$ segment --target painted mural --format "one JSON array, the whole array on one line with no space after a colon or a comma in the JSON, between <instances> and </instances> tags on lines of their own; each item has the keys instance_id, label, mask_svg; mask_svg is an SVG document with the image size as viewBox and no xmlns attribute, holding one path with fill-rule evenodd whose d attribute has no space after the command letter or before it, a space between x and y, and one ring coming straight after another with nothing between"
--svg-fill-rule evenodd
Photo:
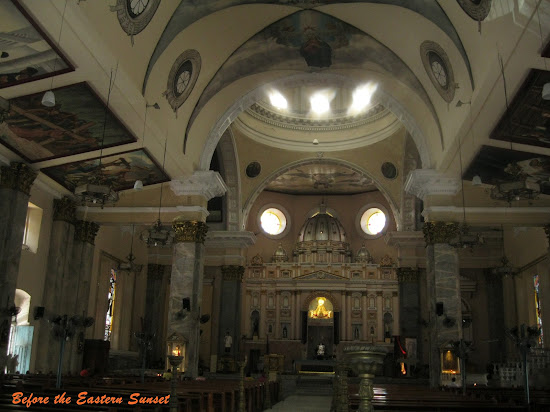
<instances>
[{"instance_id":1,"label":"painted mural","mask_svg":"<svg viewBox=\"0 0 550 412\"><path fill-rule=\"evenodd\" d=\"M266 186L265 190L290 194L304 194L308 195L329 194L356 194L376 190L376 188L371 179L353 170L341 165L329 164L315 163L301 166L286 172L275 179Z\"/></svg>"},{"instance_id":2,"label":"painted mural","mask_svg":"<svg viewBox=\"0 0 550 412\"><path fill-rule=\"evenodd\" d=\"M334 3L334 0L266 0L262 1L248 0L183 0L176 9L164 31L150 59L144 80L142 92L145 93L147 82L153 67L168 46L179 34L193 23L209 15L230 7L249 4L274 4L291 6L302 9L308 9ZM338 3L362 3L385 4L405 8L423 16L441 29L454 43L461 55L469 71L472 88L474 87L470 64L465 50L457 32L441 6L435 1L386 0L339 0Z\"/></svg>"},{"instance_id":3,"label":"painted mural","mask_svg":"<svg viewBox=\"0 0 550 412\"><path fill-rule=\"evenodd\" d=\"M45 174L72 192L76 186L87 182L100 171L103 179L112 186L115 191L125 190L132 188L136 180L142 180L144 185L149 185L168 181L169 177L163 172L161 168L144 149L141 149L107 156L105 156L101 159L101 167L99 158L84 160L47 168L40 170Z\"/></svg>"},{"instance_id":4,"label":"painted mural","mask_svg":"<svg viewBox=\"0 0 550 412\"><path fill-rule=\"evenodd\" d=\"M312 10L304 10L286 17L272 24L254 36L236 50L221 67L204 90L191 115L185 135L184 152L189 130L198 115L211 98L228 85L240 79L256 73L281 70L310 71L324 68L339 69L355 68L385 73L398 79L422 100L430 110L437 124L439 123L434 107L422 84L404 62L388 48L373 38L353 26L331 16Z\"/></svg>"},{"instance_id":5,"label":"painted mural","mask_svg":"<svg viewBox=\"0 0 550 412\"><path fill-rule=\"evenodd\" d=\"M542 99L541 91L543 86L550 81L550 72L542 70L532 69L509 106L508 110L504 114L490 136L491 139L501 140L530 145L545 147L550 147L550 101Z\"/></svg>"},{"instance_id":6,"label":"painted mural","mask_svg":"<svg viewBox=\"0 0 550 412\"><path fill-rule=\"evenodd\" d=\"M104 147L120 145L136 141L135 137L131 134L105 105L86 83L80 83L69 86L55 89L56 105L52 107L46 107L41 104L43 92L16 98L10 100L10 111L4 123L0 124L0 142L16 152L29 161L34 162L96 150L100 148L103 142Z\"/></svg>"},{"instance_id":7,"label":"painted mural","mask_svg":"<svg viewBox=\"0 0 550 412\"><path fill-rule=\"evenodd\" d=\"M34 22L17 1L7 0L0 0L0 88L9 87L14 85L55 75L74 70L67 60L56 49L55 45Z\"/></svg>"},{"instance_id":8,"label":"painted mural","mask_svg":"<svg viewBox=\"0 0 550 412\"><path fill-rule=\"evenodd\" d=\"M484 184L494 185L508 181L512 181L519 177L527 177L540 184L542 194L550 194L550 156L546 156L536 153L532 153L490 146L482 146L482 147L462 177L466 180L471 180L476 174L480 176Z\"/></svg>"}]
</instances>

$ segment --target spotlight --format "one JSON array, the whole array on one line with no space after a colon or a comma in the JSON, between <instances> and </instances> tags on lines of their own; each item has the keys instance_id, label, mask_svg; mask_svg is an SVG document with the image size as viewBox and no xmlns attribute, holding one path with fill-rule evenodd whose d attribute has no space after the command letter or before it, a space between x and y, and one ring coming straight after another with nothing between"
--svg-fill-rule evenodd
<instances>
[{"instance_id":1,"label":"spotlight","mask_svg":"<svg viewBox=\"0 0 550 412\"><path fill-rule=\"evenodd\" d=\"M311 107L312 111L317 114L323 114L329 111L330 107L330 105L329 101L327 97L324 93L317 93L313 95L312 95L310 99Z\"/></svg>"},{"instance_id":2,"label":"spotlight","mask_svg":"<svg viewBox=\"0 0 550 412\"><path fill-rule=\"evenodd\" d=\"M313 139L313 145L318 145L319 143L318 139L314 138L316 139Z\"/></svg>"},{"instance_id":3,"label":"spotlight","mask_svg":"<svg viewBox=\"0 0 550 412\"><path fill-rule=\"evenodd\" d=\"M274 107L280 110L284 110L288 108L288 103L286 99L280 92L276 91L271 91L269 94L270 104Z\"/></svg>"},{"instance_id":4,"label":"spotlight","mask_svg":"<svg viewBox=\"0 0 550 412\"><path fill-rule=\"evenodd\" d=\"M369 105L371 101L372 96L377 88L377 85L369 82L365 85L360 86L356 88L353 92L353 100L349 110L350 113L358 113L365 109Z\"/></svg>"},{"instance_id":5,"label":"spotlight","mask_svg":"<svg viewBox=\"0 0 550 412\"><path fill-rule=\"evenodd\" d=\"M51 107L55 106L55 96L52 90L48 90L50 91L46 91L43 97L41 102L42 104L43 105L47 107Z\"/></svg>"}]
</instances>

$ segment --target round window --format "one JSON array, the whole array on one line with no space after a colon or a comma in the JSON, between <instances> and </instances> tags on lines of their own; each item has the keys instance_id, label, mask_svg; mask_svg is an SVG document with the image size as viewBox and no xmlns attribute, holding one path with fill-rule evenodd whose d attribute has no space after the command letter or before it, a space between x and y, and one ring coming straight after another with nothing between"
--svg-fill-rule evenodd
<instances>
[{"instance_id":1,"label":"round window","mask_svg":"<svg viewBox=\"0 0 550 412\"><path fill-rule=\"evenodd\" d=\"M378 207L367 207L365 211L360 215L359 224L361 230L366 236L371 237L378 237L384 232L388 225L388 221L387 217L386 212Z\"/></svg>"},{"instance_id":2,"label":"round window","mask_svg":"<svg viewBox=\"0 0 550 412\"><path fill-rule=\"evenodd\" d=\"M262 230L266 233L270 235L275 236L281 234L285 230L287 221L284 213L280 210L276 208L269 208L264 210L260 217L260 222Z\"/></svg>"}]
</instances>

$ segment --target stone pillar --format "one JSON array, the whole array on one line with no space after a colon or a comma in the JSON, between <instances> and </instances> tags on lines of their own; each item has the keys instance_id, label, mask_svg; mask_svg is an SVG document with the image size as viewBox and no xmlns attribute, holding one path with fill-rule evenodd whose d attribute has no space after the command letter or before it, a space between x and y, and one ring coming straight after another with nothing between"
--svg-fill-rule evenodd
<instances>
[{"instance_id":1,"label":"stone pillar","mask_svg":"<svg viewBox=\"0 0 550 412\"><path fill-rule=\"evenodd\" d=\"M59 200L54 199L53 206L54 210L46 272L46 278L43 291L42 304L45 308L46 319L41 322L38 338L36 370L43 373L56 372L59 355L59 342L51 336L50 325L47 320L58 315L64 314L62 304L67 297L63 292L63 286L64 278L70 276L72 253L74 241L76 204L67 196ZM72 291L69 296L76 295Z\"/></svg>"},{"instance_id":2,"label":"stone pillar","mask_svg":"<svg viewBox=\"0 0 550 412\"><path fill-rule=\"evenodd\" d=\"M376 341L384 341L384 325L383 318L384 310L383 291L376 291L376 308L377 320L376 337Z\"/></svg>"},{"instance_id":3,"label":"stone pillar","mask_svg":"<svg viewBox=\"0 0 550 412\"><path fill-rule=\"evenodd\" d=\"M11 319L9 308L14 306L15 293L22 247L30 189L36 177L36 172L23 163L11 163L10 166L0 166L0 209L1 213L0 222L0 370L4 369L9 338Z\"/></svg>"},{"instance_id":4,"label":"stone pillar","mask_svg":"<svg viewBox=\"0 0 550 412\"><path fill-rule=\"evenodd\" d=\"M430 387L439 387L441 374L440 359L440 347L446 343L460 340L462 336L462 323L459 266L458 254L456 249L448 243L457 236L459 228L458 223L432 222L425 222L423 230L426 242L427 288L427 295L429 304L430 346L429 364L430 368ZM443 313L438 316L436 312L437 304L442 305Z\"/></svg>"},{"instance_id":5,"label":"stone pillar","mask_svg":"<svg viewBox=\"0 0 550 412\"><path fill-rule=\"evenodd\" d=\"M261 290L260 295L260 315L259 334L258 339L262 339L266 338L267 330L267 294L266 290Z\"/></svg>"},{"instance_id":6,"label":"stone pillar","mask_svg":"<svg viewBox=\"0 0 550 412\"><path fill-rule=\"evenodd\" d=\"M159 358L162 359L162 365L164 365L164 360L166 355L166 344L163 339L164 331L164 322L166 298L165 289L166 274L171 269L167 266L158 264L149 264L147 267L147 286L145 300L145 304L146 310L144 316L144 331L145 333L154 335L149 359L156 362Z\"/></svg>"},{"instance_id":7,"label":"stone pillar","mask_svg":"<svg viewBox=\"0 0 550 412\"><path fill-rule=\"evenodd\" d=\"M367 325L368 313L368 305L367 292L363 293L361 299L362 321L362 327L361 336L363 341L367 340L369 335L367 334L369 333Z\"/></svg>"},{"instance_id":8,"label":"stone pillar","mask_svg":"<svg viewBox=\"0 0 550 412\"><path fill-rule=\"evenodd\" d=\"M221 300L219 319L219 335L218 352L219 356L228 355L234 357L241 352L240 343L241 297L241 286L245 267L236 265L221 266L222 279ZM227 331L232 338L232 345L229 353L225 352L225 338Z\"/></svg>"},{"instance_id":9,"label":"stone pillar","mask_svg":"<svg viewBox=\"0 0 550 412\"><path fill-rule=\"evenodd\" d=\"M204 222L180 220L176 219L173 223L173 228L175 232L170 289L168 324L168 337L175 332L187 339L185 358L185 376L193 378L198 377L199 345L200 330L199 323L202 291L204 256L204 242L207 231L207 227ZM189 308L183 308L183 302L189 303Z\"/></svg>"},{"instance_id":10,"label":"stone pillar","mask_svg":"<svg viewBox=\"0 0 550 412\"><path fill-rule=\"evenodd\" d=\"M340 326L341 324L340 331L340 340L345 342L346 338L346 321L347 316L346 305L346 292L342 290L341 295L341 305Z\"/></svg>"},{"instance_id":11,"label":"stone pillar","mask_svg":"<svg viewBox=\"0 0 550 412\"><path fill-rule=\"evenodd\" d=\"M69 266L69 273L64 277L63 293L65 309L61 312L71 315L87 317L88 313L88 307L92 269L95 245L95 238L99 229L99 225L93 222L81 221L75 221L75 230L72 254ZM82 368L82 360L85 336L85 329L76 330L76 334L68 346L67 344L64 360L64 372L79 373Z\"/></svg>"},{"instance_id":12,"label":"stone pillar","mask_svg":"<svg viewBox=\"0 0 550 412\"><path fill-rule=\"evenodd\" d=\"M420 335L419 325L420 317L419 278L418 269L407 267L397 268L397 275L399 283L399 312L394 308L394 312L399 313L400 334L403 337L407 337L419 339Z\"/></svg>"}]
</instances>

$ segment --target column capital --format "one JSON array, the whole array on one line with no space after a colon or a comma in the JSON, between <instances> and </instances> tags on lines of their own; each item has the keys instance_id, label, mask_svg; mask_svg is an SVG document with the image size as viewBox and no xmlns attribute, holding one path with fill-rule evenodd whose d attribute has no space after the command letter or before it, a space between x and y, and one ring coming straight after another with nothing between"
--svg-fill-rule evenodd
<instances>
[{"instance_id":1,"label":"column capital","mask_svg":"<svg viewBox=\"0 0 550 412\"><path fill-rule=\"evenodd\" d=\"M406 267L399 267L401 268L397 268L397 276L399 283L412 282L417 282L419 277L419 272L418 268Z\"/></svg>"},{"instance_id":2,"label":"column capital","mask_svg":"<svg viewBox=\"0 0 550 412\"><path fill-rule=\"evenodd\" d=\"M209 170L210 171L196 171L189 177L183 177L176 179L170 181L170 186L173 192L178 196L185 196L200 195L209 200L215 197L223 196L227 191L228 189L220 174L217 172Z\"/></svg>"},{"instance_id":3,"label":"column capital","mask_svg":"<svg viewBox=\"0 0 550 412\"><path fill-rule=\"evenodd\" d=\"M24 163L13 162L8 166L0 166L0 187L3 187L19 191L27 195L30 195L30 189L37 175L37 173Z\"/></svg>"},{"instance_id":4,"label":"column capital","mask_svg":"<svg viewBox=\"0 0 550 412\"><path fill-rule=\"evenodd\" d=\"M452 196L457 194L461 189L460 180L456 177L448 177L433 169L417 169L410 172L405 183L405 190L408 194L412 194L423 201L427 195L443 195Z\"/></svg>"},{"instance_id":5,"label":"column capital","mask_svg":"<svg viewBox=\"0 0 550 412\"><path fill-rule=\"evenodd\" d=\"M87 242L93 245L95 244L95 238L100 227L97 223L79 220L75 221L75 230L74 239L78 241Z\"/></svg>"},{"instance_id":6,"label":"column capital","mask_svg":"<svg viewBox=\"0 0 550 412\"><path fill-rule=\"evenodd\" d=\"M432 245L438 243L449 243L450 241L458 236L460 228L458 222L441 222L425 222L423 228L424 237L427 245Z\"/></svg>"},{"instance_id":7,"label":"column capital","mask_svg":"<svg viewBox=\"0 0 550 412\"><path fill-rule=\"evenodd\" d=\"M56 221L61 220L70 223L74 223L76 219L76 204L73 199L66 196L60 199L54 199L54 205L53 220Z\"/></svg>"},{"instance_id":8,"label":"column capital","mask_svg":"<svg viewBox=\"0 0 550 412\"><path fill-rule=\"evenodd\" d=\"M234 281L232 280L238 281L242 281L245 269L244 266L232 265L225 265L221 266L221 271L223 276L223 280Z\"/></svg>"},{"instance_id":9,"label":"column capital","mask_svg":"<svg viewBox=\"0 0 550 412\"><path fill-rule=\"evenodd\" d=\"M172 224L173 229L175 233L174 242L177 243L187 242L204 243L208 229L207 223L196 221L191 221L175 220Z\"/></svg>"}]
</instances>

